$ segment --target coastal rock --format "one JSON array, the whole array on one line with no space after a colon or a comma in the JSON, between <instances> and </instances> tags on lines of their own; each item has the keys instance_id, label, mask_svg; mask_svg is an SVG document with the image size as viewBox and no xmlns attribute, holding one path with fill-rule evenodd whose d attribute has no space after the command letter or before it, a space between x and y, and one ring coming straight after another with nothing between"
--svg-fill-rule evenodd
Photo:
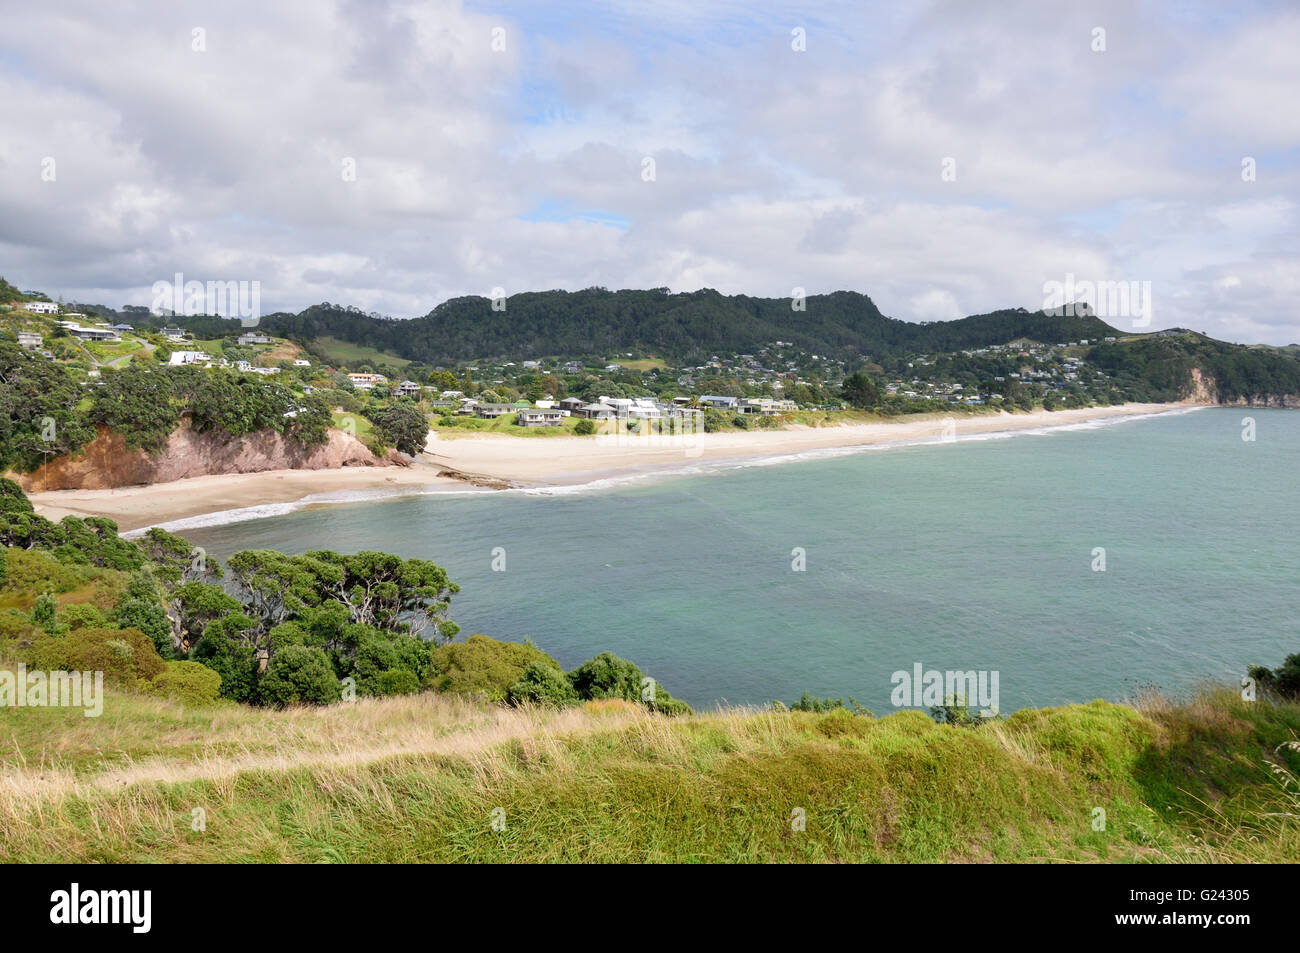
<instances>
[{"instance_id":1,"label":"coastal rock","mask_svg":"<svg viewBox=\"0 0 1300 953\"><path fill-rule=\"evenodd\" d=\"M410 459L394 450L379 458L356 438L339 430L329 430L327 443L309 450L271 430L235 438L219 433L197 433L191 429L189 419L184 417L163 451L152 457L143 451L127 449L123 435L100 426L97 437L75 454L49 460L48 473L44 466L30 474L7 474L26 491L77 489L102 489L167 482L191 477L285 469L321 470L357 466L377 467L410 466Z\"/></svg>"},{"instance_id":2,"label":"coastal rock","mask_svg":"<svg viewBox=\"0 0 1300 953\"><path fill-rule=\"evenodd\" d=\"M1192 380L1192 391L1188 398L1197 403L1221 406L1247 407L1300 408L1300 394L1270 395L1259 395L1249 398L1245 396L1223 401L1219 396L1217 382L1212 376L1198 368L1193 368L1191 372Z\"/></svg>"}]
</instances>

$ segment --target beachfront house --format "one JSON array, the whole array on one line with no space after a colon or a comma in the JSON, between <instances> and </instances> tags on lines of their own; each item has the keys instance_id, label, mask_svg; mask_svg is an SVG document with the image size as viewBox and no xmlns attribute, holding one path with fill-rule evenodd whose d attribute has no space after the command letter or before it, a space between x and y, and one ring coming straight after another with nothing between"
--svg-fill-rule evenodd
<instances>
[{"instance_id":1,"label":"beachfront house","mask_svg":"<svg viewBox=\"0 0 1300 953\"><path fill-rule=\"evenodd\" d=\"M518 412L516 423L520 426L528 428L541 427L557 427L563 424L563 413L557 409L536 408L534 409L523 409Z\"/></svg>"},{"instance_id":2,"label":"beachfront house","mask_svg":"<svg viewBox=\"0 0 1300 953\"><path fill-rule=\"evenodd\" d=\"M616 408L605 402L594 402L585 404L573 413L577 416L590 419L609 419L619 416Z\"/></svg>"},{"instance_id":3,"label":"beachfront house","mask_svg":"<svg viewBox=\"0 0 1300 953\"><path fill-rule=\"evenodd\" d=\"M738 399L734 397L719 396L713 395L703 395L699 397L699 404L708 408L722 410L736 410L738 403Z\"/></svg>"},{"instance_id":4,"label":"beachfront house","mask_svg":"<svg viewBox=\"0 0 1300 953\"><path fill-rule=\"evenodd\" d=\"M770 416L797 410L796 402L789 400L766 398L746 398L738 401L736 408L737 412L744 415L755 415Z\"/></svg>"},{"instance_id":5,"label":"beachfront house","mask_svg":"<svg viewBox=\"0 0 1300 953\"><path fill-rule=\"evenodd\" d=\"M558 407L562 410L570 414L577 414L579 410L583 407L585 403L582 399L575 397L568 397L558 401Z\"/></svg>"},{"instance_id":6,"label":"beachfront house","mask_svg":"<svg viewBox=\"0 0 1300 953\"><path fill-rule=\"evenodd\" d=\"M517 413L521 410L513 404L503 403L481 403L474 406L474 414L481 419L494 419L511 414Z\"/></svg>"}]
</instances>

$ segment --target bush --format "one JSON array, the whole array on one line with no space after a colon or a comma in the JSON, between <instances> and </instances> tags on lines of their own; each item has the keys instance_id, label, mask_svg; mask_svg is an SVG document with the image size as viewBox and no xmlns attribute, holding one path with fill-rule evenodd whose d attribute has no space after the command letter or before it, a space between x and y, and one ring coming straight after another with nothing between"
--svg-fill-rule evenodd
<instances>
[{"instance_id":1,"label":"bush","mask_svg":"<svg viewBox=\"0 0 1300 953\"><path fill-rule=\"evenodd\" d=\"M512 686L521 679L530 662L542 662L557 670L561 667L556 660L531 644L500 641L475 633L463 642L452 642L434 649L431 654L433 688L441 692L468 693L484 692L490 700L498 701L506 699Z\"/></svg>"},{"instance_id":2,"label":"bush","mask_svg":"<svg viewBox=\"0 0 1300 953\"><path fill-rule=\"evenodd\" d=\"M312 647L290 645L279 651L271 659L259 685L259 694L265 703L278 707L304 703L325 705L340 701L342 688L323 650Z\"/></svg>"},{"instance_id":3,"label":"bush","mask_svg":"<svg viewBox=\"0 0 1300 953\"><path fill-rule=\"evenodd\" d=\"M153 643L160 656L167 658L173 654L172 633L171 623L163 607L155 602L149 602L142 599L128 599L120 604L116 612L116 622L120 628L136 628L143 632Z\"/></svg>"},{"instance_id":4,"label":"bush","mask_svg":"<svg viewBox=\"0 0 1300 953\"><path fill-rule=\"evenodd\" d=\"M107 680L129 687L138 687L140 682L152 680L164 670L165 664L154 648L153 643L137 629L87 628L70 632L62 636L41 636L34 639L29 658L34 667L52 671L103 671Z\"/></svg>"},{"instance_id":5,"label":"bush","mask_svg":"<svg viewBox=\"0 0 1300 953\"><path fill-rule=\"evenodd\" d=\"M22 592L68 592L82 585L89 570L76 568L59 562L50 553L40 550L9 549L8 554L8 588Z\"/></svg>"},{"instance_id":6,"label":"bush","mask_svg":"<svg viewBox=\"0 0 1300 953\"><path fill-rule=\"evenodd\" d=\"M558 667L545 662L535 661L529 663L520 679L508 690L507 699L512 706L527 702L554 707L561 707L577 703L579 699L568 679Z\"/></svg>"},{"instance_id":7,"label":"bush","mask_svg":"<svg viewBox=\"0 0 1300 953\"><path fill-rule=\"evenodd\" d=\"M87 628L102 628L106 626L107 621L102 613L92 605L86 604L70 604L62 607L57 612L58 620L74 631Z\"/></svg>"},{"instance_id":8,"label":"bush","mask_svg":"<svg viewBox=\"0 0 1300 953\"><path fill-rule=\"evenodd\" d=\"M640 701L643 687L643 674L637 665L606 651L584 663L568 675L574 689L582 700L609 698L620 698L632 701Z\"/></svg>"},{"instance_id":9,"label":"bush","mask_svg":"<svg viewBox=\"0 0 1300 953\"><path fill-rule=\"evenodd\" d=\"M1255 679L1259 687L1276 694L1284 699L1293 700L1300 700L1300 653L1287 656L1281 666L1274 670L1261 666L1251 666L1248 670L1249 676Z\"/></svg>"},{"instance_id":10,"label":"bush","mask_svg":"<svg viewBox=\"0 0 1300 953\"><path fill-rule=\"evenodd\" d=\"M217 672L197 662L185 661L166 661L164 670L151 681L151 694L171 698L187 705L202 705L214 703L220 696L221 677Z\"/></svg>"},{"instance_id":11,"label":"bush","mask_svg":"<svg viewBox=\"0 0 1300 953\"><path fill-rule=\"evenodd\" d=\"M584 436L596 433L596 427L593 421L587 417L578 421L574 429L574 434Z\"/></svg>"}]
</instances>

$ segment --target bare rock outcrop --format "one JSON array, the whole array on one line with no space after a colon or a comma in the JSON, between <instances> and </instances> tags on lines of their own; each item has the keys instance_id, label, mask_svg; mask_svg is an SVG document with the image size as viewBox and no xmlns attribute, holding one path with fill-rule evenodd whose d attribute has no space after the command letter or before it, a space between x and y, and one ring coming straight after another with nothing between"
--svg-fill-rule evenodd
<instances>
[{"instance_id":1,"label":"bare rock outcrop","mask_svg":"<svg viewBox=\"0 0 1300 953\"><path fill-rule=\"evenodd\" d=\"M221 432L198 433L192 430L187 416L171 435L163 451L155 455L127 448L123 435L100 426L97 437L74 454L49 460L48 473L44 467L30 474L8 474L27 491L69 489L102 489L164 482L206 475L259 472L282 469L331 469L354 466L410 466L410 459L394 450L379 458L355 437L338 430L329 430L327 443L309 449L271 430L236 438Z\"/></svg>"}]
</instances>

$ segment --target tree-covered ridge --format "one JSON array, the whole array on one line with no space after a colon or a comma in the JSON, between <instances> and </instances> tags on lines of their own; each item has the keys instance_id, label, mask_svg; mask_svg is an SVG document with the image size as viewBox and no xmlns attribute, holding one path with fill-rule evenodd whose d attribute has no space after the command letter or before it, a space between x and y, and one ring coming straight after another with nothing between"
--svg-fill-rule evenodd
<instances>
[{"instance_id":1,"label":"tree-covered ridge","mask_svg":"<svg viewBox=\"0 0 1300 953\"><path fill-rule=\"evenodd\" d=\"M635 664L605 652L569 673L536 647L474 636L465 643L452 643L460 628L447 616L457 587L434 562L371 551L347 554L324 550L292 555L270 550L238 551L223 565L179 536L154 527L138 543L120 538L111 519L66 517L58 524L39 516L16 483L0 478L0 595L13 607L0 611L0 659L20 661L49 670L99 670L122 687L204 703L218 700L281 707L294 704L328 704L357 697L407 695L427 690L487 695L492 700L560 707L591 699L620 698L669 714L690 709L647 678ZM89 603L72 600L89 592Z\"/></svg>"},{"instance_id":2,"label":"tree-covered ridge","mask_svg":"<svg viewBox=\"0 0 1300 953\"><path fill-rule=\"evenodd\" d=\"M1057 317L1016 308L947 322L918 324L885 317L867 295L844 291L808 297L795 309L790 298L727 297L711 289L673 295L665 289L611 291L594 288L576 292L556 291L520 293L506 298L504 310L494 310L491 299L473 296L450 299L423 317L398 322L327 303L313 306L296 315L280 313L264 318L263 326L290 338L309 339L328 336L381 349L424 363L545 355L573 355L647 349L685 361L706 358L711 354L750 351L774 340L787 340L814 353L871 356L954 349L1000 343L1023 337L1045 341L1097 338L1116 332L1096 317Z\"/></svg>"}]
</instances>

